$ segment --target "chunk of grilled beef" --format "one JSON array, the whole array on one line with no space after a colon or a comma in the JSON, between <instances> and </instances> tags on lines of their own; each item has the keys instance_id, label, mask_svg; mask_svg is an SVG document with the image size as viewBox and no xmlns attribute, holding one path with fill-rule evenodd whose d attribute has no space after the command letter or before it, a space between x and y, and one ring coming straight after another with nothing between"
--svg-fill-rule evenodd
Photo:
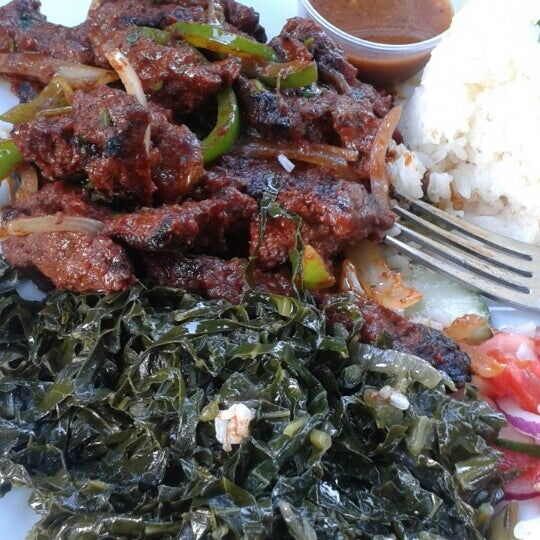
<instances>
[{"instance_id":1,"label":"chunk of grilled beef","mask_svg":"<svg viewBox=\"0 0 540 540\"><path fill-rule=\"evenodd\" d=\"M344 51L328 34L319 24L312 20L301 18L292 18L287 21L280 35L273 39L270 44L274 47L289 61L306 59L306 52L312 56L317 63L321 79L329 84L340 93L354 95L356 99L369 101L374 112L379 117L383 117L389 109L392 96L378 91L370 85L357 80L358 70L348 60Z\"/></svg>"},{"instance_id":2,"label":"chunk of grilled beef","mask_svg":"<svg viewBox=\"0 0 540 540\"><path fill-rule=\"evenodd\" d=\"M139 77L145 92L152 101L180 115L187 114L205 102L224 85L230 86L240 73L240 59L232 57L219 61L209 62L194 48L179 40L174 40L168 45L160 45L131 27L111 32L108 27L96 29L90 36L99 63L106 65L107 61L105 55L109 51L117 48L125 54Z\"/></svg>"},{"instance_id":3,"label":"chunk of grilled beef","mask_svg":"<svg viewBox=\"0 0 540 540\"><path fill-rule=\"evenodd\" d=\"M394 218L392 214L381 210L374 198L368 193L362 184L347 182L336 178L330 173L319 167L298 165L292 173L287 173L276 160L255 159L232 153L221 161L225 171L231 171L231 177L240 177L246 184L246 192L258 200L268 187L278 190L277 201L281 207L301 217L303 222L301 232L304 242L313 246L324 258L329 259L361 239L368 237L378 238L382 232L393 226ZM294 222L284 218L268 219L262 246L260 246L258 261L262 268L271 269L285 264L293 246L296 228ZM253 251L260 240L258 223L254 222L252 226L251 242Z\"/></svg>"},{"instance_id":4,"label":"chunk of grilled beef","mask_svg":"<svg viewBox=\"0 0 540 540\"><path fill-rule=\"evenodd\" d=\"M134 281L131 264L124 250L105 235L94 236L87 234L68 232L44 232L24 236L7 238L2 243L3 255L10 264L33 272L38 271L52 282L57 289L83 293L90 292L113 292L125 289ZM54 216L60 221L65 216L85 217L103 221L111 217L112 211L91 203L86 191L61 182L55 182L44 186L41 190L5 208L2 214L2 223L5 224L16 219L29 217Z\"/></svg>"},{"instance_id":5,"label":"chunk of grilled beef","mask_svg":"<svg viewBox=\"0 0 540 540\"><path fill-rule=\"evenodd\" d=\"M38 52L56 58L90 65L93 61L93 54L90 48L81 41L73 29L47 22L46 17L40 13L40 2L36 0L15 0L0 8L0 52Z\"/></svg>"},{"instance_id":6,"label":"chunk of grilled beef","mask_svg":"<svg viewBox=\"0 0 540 540\"><path fill-rule=\"evenodd\" d=\"M105 207L94 204L90 201L89 192L65 182L46 183L40 190L13 204L2 208L2 221L5 223L19 218L45 216L60 214L81 217L86 217L101 221L109 219L112 215L112 210Z\"/></svg>"},{"instance_id":7,"label":"chunk of grilled beef","mask_svg":"<svg viewBox=\"0 0 540 540\"><path fill-rule=\"evenodd\" d=\"M124 250L105 235L95 236L79 233L37 233L22 237L10 237L2 242L3 254L7 261L15 267L36 269L49 279L57 289L81 293L92 292L101 292L110 293L126 289L133 283L134 279L130 262Z\"/></svg>"},{"instance_id":8,"label":"chunk of grilled beef","mask_svg":"<svg viewBox=\"0 0 540 540\"><path fill-rule=\"evenodd\" d=\"M255 81L240 77L237 86L245 123L267 138L297 141L306 140L316 143L325 143L357 150L359 154L359 161L356 167L360 178L369 178L368 161L376 132L380 124L380 117L375 111L372 99L356 90L343 95L329 89L321 89L309 98L292 91L278 91L260 85ZM390 104L389 100L382 112L388 112Z\"/></svg>"},{"instance_id":9,"label":"chunk of grilled beef","mask_svg":"<svg viewBox=\"0 0 540 540\"><path fill-rule=\"evenodd\" d=\"M250 289L245 278L246 268L246 260L240 259L225 260L213 257L205 256L188 258L184 257L171 257L167 255L144 255L143 259L147 276L153 281L162 285L183 289L191 293L200 295L209 299L225 299L234 304L240 304L246 292ZM254 269L251 276L253 289L262 292L285 295L290 295L292 291L290 276L284 271L268 273L258 269Z\"/></svg>"},{"instance_id":10,"label":"chunk of grilled beef","mask_svg":"<svg viewBox=\"0 0 540 540\"><path fill-rule=\"evenodd\" d=\"M157 189L154 197L156 202L170 204L175 203L194 188L201 179L204 173L202 152L200 142L187 126L172 123L164 113L156 107L151 107L152 119L151 134L152 148L152 179Z\"/></svg>"},{"instance_id":11,"label":"chunk of grilled beef","mask_svg":"<svg viewBox=\"0 0 540 540\"><path fill-rule=\"evenodd\" d=\"M226 188L215 198L198 201L190 201L183 204L143 210L115 218L109 222L105 232L116 240L136 250L152 252L185 252L224 255L228 253L230 240L240 230L247 231L252 216L257 210L257 204L255 200L233 188Z\"/></svg>"},{"instance_id":12,"label":"chunk of grilled beef","mask_svg":"<svg viewBox=\"0 0 540 540\"><path fill-rule=\"evenodd\" d=\"M242 4L234 0L219 0L224 10L226 21L234 28L236 28L245 33L252 36L259 41L264 43L268 40L264 29L259 23L259 14L251 7Z\"/></svg>"},{"instance_id":13,"label":"chunk of grilled beef","mask_svg":"<svg viewBox=\"0 0 540 540\"><path fill-rule=\"evenodd\" d=\"M97 8L91 10L86 21L75 30L81 42L85 43L96 50L95 62L103 67L107 67L107 61L101 53L103 42L110 40L110 33L118 29L136 26L144 26L162 29L178 21L208 22L207 10L208 6L207 0L189 0L156 2L152 0L103 0ZM224 25L232 31L239 31L252 36L261 41L266 41L266 36L264 30L259 24L259 15L251 8L240 4L232 0L221 0L226 20ZM107 32L102 31L107 28Z\"/></svg>"},{"instance_id":14,"label":"chunk of grilled beef","mask_svg":"<svg viewBox=\"0 0 540 540\"><path fill-rule=\"evenodd\" d=\"M458 387L462 387L466 382L471 381L470 359L466 353L460 349L459 345L441 332L427 326L409 321L398 314L376 303L365 296L361 297L355 295L351 298L358 307L364 320L360 333L361 342L377 345L383 335L391 341L390 349L412 354L424 359L438 369L448 374ZM352 323L348 314L338 310L327 310L329 324L339 323L351 328ZM324 306L331 299L331 295L320 295L319 302Z\"/></svg>"},{"instance_id":15,"label":"chunk of grilled beef","mask_svg":"<svg viewBox=\"0 0 540 540\"><path fill-rule=\"evenodd\" d=\"M187 128L170 124L164 114L159 111L151 111L139 104L135 98L121 91L104 86L99 86L87 91L78 90L74 93L71 113L55 116L38 116L33 120L16 127L13 132L13 139L26 160L35 162L45 177L53 180L86 173L93 187L109 195L115 195L149 205L156 191L159 199L169 202L175 202L181 194L190 189L203 174L202 153L198 140ZM147 146L147 132L150 128L153 146L149 153Z\"/></svg>"}]
</instances>

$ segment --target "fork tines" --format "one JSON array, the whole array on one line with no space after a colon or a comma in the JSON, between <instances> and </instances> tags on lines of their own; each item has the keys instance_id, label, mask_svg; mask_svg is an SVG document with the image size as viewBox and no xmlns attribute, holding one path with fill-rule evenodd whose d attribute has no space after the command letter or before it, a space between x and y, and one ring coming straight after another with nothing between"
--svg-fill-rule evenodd
<instances>
[{"instance_id":1,"label":"fork tines","mask_svg":"<svg viewBox=\"0 0 540 540\"><path fill-rule=\"evenodd\" d=\"M490 298L504 301L519 307L540 310L540 248L513 240L470 224L427 203L408 199L400 195L398 199L410 209L397 205L392 209L401 218L398 227L400 232L397 236L387 236L384 242L432 269L442 272L475 289Z\"/></svg>"}]
</instances>

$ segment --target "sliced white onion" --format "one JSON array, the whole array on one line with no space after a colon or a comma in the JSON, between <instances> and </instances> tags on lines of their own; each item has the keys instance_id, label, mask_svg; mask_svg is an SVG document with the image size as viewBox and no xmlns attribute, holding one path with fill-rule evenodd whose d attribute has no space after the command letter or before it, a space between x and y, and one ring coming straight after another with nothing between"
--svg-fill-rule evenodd
<instances>
[{"instance_id":1,"label":"sliced white onion","mask_svg":"<svg viewBox=\"0 0 540 540\"><path fill-rule=\"evenodd\" d=\"M386 261L379 252L376 245L372 241L362 240L355 247L347 249L346 254L349 261L354 265L360 284L368 297L387 308L394 310L401 310L413 305L422 299L422 294L414 288L407 287L403 282L401 274L391 271Z\"/></svg>"},{"instance_id":2,"label":"sliced white onion","mask_svg":"<svg viewBox=\"0 0 540 540\"><path fill-rule=\"evenodd\" d=\"M255 138L253 138L239 148L242 153L256 157L269 158L277 158L280 154L290 160L303 162L326 168L333 172L341 179L357 182L359 180L357 172L348 163L358 161L359 155L358 151L322 144L311 143L304 141L293 146L279 143L265 141Z\"/></svg>"},{"instance_id":3,"label":"sliced white onion","mask_svg":"<svg viewBox=\"0 0 540 540\"><path fill-rule=\"evenodd\" d=\"M148 125L145 131L144 140L144 144L147 155L149 155L151 150L151 124L148 124Z\"/></svg>"},{"instance_id":4,"label":"sliced white onion","mask_svg":"<svg viewBox=\"0 0 540 540\"><path fill-rule=\"evenodd\" d=\"M290 173L294 170L295 166L293 162L283 154L278 154L277 158L282 167L289 173Z\"/></svg>"},{"instance_id":5,"label":"sliced white onion","mask_svg":"<svg viewBox=\"0 0 540 540\"><path fill-rule=\"evenodd\" d=\"M81 217L57 216L42 216L44 217L24 218L17 219L8 223L5 229L8 236L23 236L35 233L58 232L75 232L96 235L100 233L105 226L102 222L93 219Z\"/></svg>"},{"instance_id":6,"label":"sliced white onion","mask_svg":"<svg viewBox=\"0 0 540 540\"><path fill-rule=\"evenodd\" d=\"M89 83L104 84L108 84L117 80L119 78L114 71L85 65L66 62L59 63L55 74L67 80L74 87L83 86Z\"/></svg>"},{"instance_id":7,"label":"sliced white onion","mask_svg":"<svg viewBox=\"0 0 540 540\"><path fill-rule=\"evenodd\" d=\"M141 81L127 57L118 49L115 49L105 55L111 65L118 75L125 87L127 93L136 97L141 105L147 107L148 103Z\"/></svg>"},{"instance_id":8,"label":"sliced white onion","mask_svg":"<svg viewBox=\"0 0 540 540\"><path fill-rule=\"evenodd\" d=\"M504 414L509 423L517 430L533 438L540 438L540 415L532 413L523 409L513 400L509 398L497 399L497 405Z\"/></svg>"},{"instance_id":9,"label":"sliced white onion","mask_svg":"<svg viewBox=\"0 0 540 540\"><path fill-rule=\"evenodd\" d=\"M55 74L67 80L73 87L84 86L90 84L108 84L117 80L118 76L114 71L57 59L39 54L33 53L0 53L0 73L10 75L16 75L23 76L39 80L45 84L48 84Z\"/></svg>"}]
</instances>

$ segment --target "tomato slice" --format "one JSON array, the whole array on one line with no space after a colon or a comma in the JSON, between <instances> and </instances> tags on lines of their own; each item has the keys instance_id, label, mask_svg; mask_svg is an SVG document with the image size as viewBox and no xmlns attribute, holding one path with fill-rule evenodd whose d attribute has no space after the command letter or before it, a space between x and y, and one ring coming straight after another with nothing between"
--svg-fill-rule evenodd
<instances>
[{"instance_id":1,"label":"tomato slice","mask_svg":"<svg viewBox=\"0 0 540 540\"><path fill-rule=\"evenodd\" d=\"M471 365L473 372L484 379L483 392L489 397L510 397L516 400L521 407L535 414L539 414L540 398L540 361L536 353L536 345L535 340L524 336L514 334L498 333L492 339L477 347L465 348L472 360Z\"/></svg>"},{"instance_id":2,"label":"tomato slice","mask_svg":"<svg viewBox=\"0 0 540 540\"><path fill-rule=\"evenodd\" d=\"M524 470L528 470L539 466L539 459L523 453L497 447L498 450L504 454L499 464L499 468L504 471L511 471L520 469Z\"/></svg>"},{"instance_id":3,"label":"tomato slice","mask_svg":"<svg viewBox=\"0 0 540 540\"><path fill-rule=\"evenodd\" d=\"M461 346L468 353L471 358L471 368L473 372L481 377L490 379L500 375L506 370L506 362L501 362L492 355L487 352L479 350L479 348Z\"/></svg>"}]
</instances>

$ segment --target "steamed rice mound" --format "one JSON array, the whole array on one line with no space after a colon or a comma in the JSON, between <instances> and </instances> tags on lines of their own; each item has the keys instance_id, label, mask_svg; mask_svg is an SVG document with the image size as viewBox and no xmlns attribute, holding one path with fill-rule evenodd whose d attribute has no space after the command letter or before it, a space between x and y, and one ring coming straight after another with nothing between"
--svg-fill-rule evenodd
<instances>
[{"instance_id":1,"label":"steamed rice mound","mask_svg":"<svg viewBox=\"0 0 540 540\"><path fill-rule=\"evenodd\" d=\"M422 178L428 179L427 195L433 201L480 225L524 241L539 243L540 236L540 0L470 0L456 16L448 34L434 52L418 87L406 106L400 127L411 153L402 144L396 149L397 159L388 166L396 189L414 198L423 197Z\"/></svg>"}]
</instances>

